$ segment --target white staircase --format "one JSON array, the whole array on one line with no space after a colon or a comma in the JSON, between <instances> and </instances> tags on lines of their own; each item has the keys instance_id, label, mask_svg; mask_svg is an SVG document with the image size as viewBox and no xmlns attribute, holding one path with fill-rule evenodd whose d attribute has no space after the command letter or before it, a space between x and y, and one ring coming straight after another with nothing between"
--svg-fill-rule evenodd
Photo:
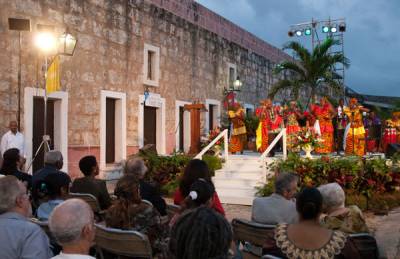
<instances>
[{"instance_id":1,"label":"white staircase","mask_svg":"<svg viewBox=\"0 0 400 259\"><path fill-rule=\"evenodd\" d=\"M266 177L269 173L266 168L260 160L260 154L252 152L246 152L242 155L230 155L228 162L224 164L223 168L215 172L215 176L212 179L219 197L222 203L247 205L251 205L256 193L255 187L263 185L266 181ZM266 158L266 162L272 159L270 158Z\"/></svg>"}]
</instances>

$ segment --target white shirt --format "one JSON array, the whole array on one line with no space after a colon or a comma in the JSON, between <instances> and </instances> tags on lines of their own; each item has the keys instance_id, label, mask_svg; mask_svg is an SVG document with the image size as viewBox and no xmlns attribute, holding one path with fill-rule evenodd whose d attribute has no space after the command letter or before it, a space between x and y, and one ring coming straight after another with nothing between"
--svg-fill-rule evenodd
<instances>
[{"instance_id":1,"label":"white shirt","mask_svg":"<svg viewBox=\"0 0 400 259\"><path fill-rule=\"evenodd\" d=\"M52 259L95 259L97 258L88 255L74 254L65 254L61 252L60 254L51 258Z\"/></svg>"},{"instance_id":2,"label":"white shirt","mask_svg":"<svg viewBox=\"0 0 400 259\"><path fill-rule=\"evenodd\" d=\"M1 140L1 148L0 146L1 155L3 155L5 151L12 148L16 148L20 151L20 155L23 156L25 156L24 139L24 135L19 132L18 131L15 135L9 130L8 132L4 134Z\"/></svg>"}]
</instances>

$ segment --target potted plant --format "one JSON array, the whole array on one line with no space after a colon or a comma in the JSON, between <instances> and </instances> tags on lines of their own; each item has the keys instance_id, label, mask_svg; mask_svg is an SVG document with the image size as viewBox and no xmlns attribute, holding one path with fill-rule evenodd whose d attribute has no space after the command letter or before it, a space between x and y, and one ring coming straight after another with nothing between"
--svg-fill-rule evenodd
<instances>
[{"instance_id":1,"label":"potted plant","mask_svg":"<svg viewBox=\"0 0 400 259\"><path fill-rule=\"evenodd\" d=\"M305 157L308 158L312 158L311 153L315 148L319 146L319 141L320 143L322 139L318 138L318 135L308 129L307 129L300 131L297 136L297 140L294 146L296 147L300 147L306 153Z\"/></svg>"},{"instance_id":2,"label":"potted plant","mask_svg":"<svg viewBox=\"0 0 400 259\"><path fill-rule=\"evenodd\" d=\"M256 151L256 132L258 127L259 121L259 119L255 116L251 114L247 114L245 118L245 123L247 134L247 140L248 138L247 146L248 150Z\"/></svg>"}]
</instances>

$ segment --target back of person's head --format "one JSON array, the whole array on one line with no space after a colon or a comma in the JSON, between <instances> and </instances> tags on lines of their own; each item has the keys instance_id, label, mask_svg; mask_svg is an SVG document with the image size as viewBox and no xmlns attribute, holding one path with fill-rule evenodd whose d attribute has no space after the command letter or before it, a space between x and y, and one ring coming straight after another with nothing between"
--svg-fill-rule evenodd
<instances>
[{"instance_id":1,"label":"back of person's head","mask_svg":"<svg viewBox=\"0 0 400 259\"><path fill-rule=\"evenodd\" d=\"M211 208L203 207L199 207L199 208L182 215L181 217L174 226L171 233L170 250L177 259L199 259L208 258L219 259L228 258L228 253L232 239L232 233L230 225L223 216L220 215Z\"/></svg>"},{"instance_id":2,"label":"back of person's head","mask_svg":"<svg viewBox=\"0 0 400 259\"><path fill-rule=\"evenodd\" d=\"M16 177L10 175L0 178L0 214L2 214L11 210L16 206L16 201L19 195L24 194L19 181Z\"/></svg>"},{"instance_id":3,"label":"back of person's head","mask_svg":"<svg viewBox=\"0 0 400 259\"><path fill-rule=\"evenodd\" d=\"M3 162L1 170L4 175L12 174L16 169L17 171L18 163L20 160L20 153L19 149L15 148L11 148L11 149L6 150L3 155Z\"/></svg>"},{"instance_id":4,"label":"back of person's head","mask_svg":"<svg viewBox=\"0 0 400 259\"><path fill-rule=\"evenodd\" d=\"M80 171L86 176L97 175L98 173L98 166L97 161L95 156L93 156L89 155L91 156L86 156L80 159L79 164Z\"/></svg>"},{"instance_id":5,"label":"back of person's head","mask_svg":"<svg viewBox=\"0 0 400 259\"><path fill-rule=\"evenodd\" d=\"M204 179L210 182L211 182L211 177L209 169L207 165L204 161L197 159L192 159L185 168L184 173L179 185L181 193L185 197L189 194L191 185L195 182L194 181L200 178Z\"/></svg>"},{"instance_id":6,"label":"back of person's head","mask_svg":"<svg viewBox=\"0 0 400 259\"><path fill-rule=\"evenodd\" d=\"M215 192L215 188L214 187L210 182L205 180L201 178L197 180L191 185L189 194L185 199L183 203L182 210L186 209L200 207L198 206L206 205L206 206L211 204L210 200L211 201Z\"/></svg>"},{"instance_id":7,"label":"back of person's head","mask_svg":"<svg viewBox=\"0 0 400 259\"><path fill-rule=\"evenodd\" d=\"M54 173L46 176L44 180L38 182L38 189L39 193L49 198L50 200L55 199L64 199L69 192L69 188L71 181L70 176L65 173Z\"/></svg>"},{"instance_id":8,"label":"back of person's head","mask_svg":"<svg viewBox=\"0 0 400 259\"><path fill-rule=\"evenodd\" d=\"M337 183L331 183L323 185L322 185L317 188L320 192L323 198L323 211L326 212L329 210L339 208L343 208L345 205L345 195L344 191L341 186Z\"/></svg>"},{"instance_id":9,"label":"back of person's head","mask_svg":"<svg viewBox=\"0 0 400 259\"><path fill-rule=\"evenodd\" d=\"M56 206L49 218L49 227L52 234L58 243L62 246L79 245L84 241L88 250L94 239L94 235L95 231L94 226L94 218L93 211L87 203L79 199L69 199Z\"/></svg>"},{"instance_id":10,"label":"back of person's head","mask_svg":"<svg viewBox=\"0 0 400 259\"><path fill-rule=\"evenodd\" d=\"M59 151L53 150L46 152L44 158L44 162L45 164L54 166L58 169L61 169L63 165L63 157L61 152Z\"/></svg>"},{"instance_id":11,"label":"back of person's head","mask_svg":"<svg viewBox=\"0 0 400 259\"><path fill-rule=\"evenodd\" d=\"M292 196L296 193L293 193L293 187L296 186L297 188L297 183L299 178L297 174L292 173L282 172L277 175L274 185L275 185L275 193L285 197L288 196ZM286 197L289 198L294 198L292 197Z\"/></svg>"},{"instance_id":12,"label":"back of person's head","mask_svg":"<svg viewBox=\"0 0 400 259\"><path fill-rule=\"evenodd\" d=\"M304 220L317 219L319 219L318 218L322 211L322 203L323 199L321 194L318 190L317 188L305 188L297 195L296 206L297 212L299 213L300 219Z\"/></svg>"},{"instance_id":13,"label":"back of person's head","mask_svg":"<svg viewBox=\"0 0 400 259\"><path fill-rule=\"evenodd\" d=\"M115 188L114 193L116 197L120 200L123 200L129 202L129 203L138 204L141 202L140 190L139 183L137 179L134 175L126 174L128 175L123 175L118 181Z\"/></svg>"},{"instance_id":14,"label":"back of person's head","mask_svg":"<svg viewBox=\"0 0 400 259\"><path fill-rule=\"evenodd\" d=\"M134 175L138 179L142 179L147 171L147 168L142 158L141 158L137 156L131 156L126 160L124 168L124 174L130 174Z\"/></svg>"}]
</instances>

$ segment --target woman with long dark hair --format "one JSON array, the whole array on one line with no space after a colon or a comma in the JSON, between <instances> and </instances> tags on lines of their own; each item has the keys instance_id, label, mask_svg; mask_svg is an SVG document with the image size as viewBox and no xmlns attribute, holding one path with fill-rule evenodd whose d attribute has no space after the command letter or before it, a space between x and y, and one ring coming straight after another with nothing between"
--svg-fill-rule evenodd
<instances>
[{"instance_id":1,"label":"woman with long dark hair","mask_svg":"<svg viewBox=\"0 0 400 259\"><path fill-rule=\"evenodd\" d=\"M175 191L174 198L174 204L181 205L183 201L189 194L190 188L195 181L201 178L207 181L214 187L213 183L212 183L209 169L207 165L204 161L197 159L192 159L185 168L183 176L179 184L179 188ZM216 192L214 192L212 203L212 208L221 214L225 216L225 212L220 201L218 196Z\"/></svg>"},{"instance_id":2,"label":"woman with long dark hair","mask_svg":"<svg viewBox=\"0 0 400 259\"><path fill-rule=\"evenodd\" d=\"M32 176L26 173L22 172L18 169L20 166L22 162L22 158L21 158L19 149L15 148L11 148L4 152L3 157L3 162L2 166L0 170L0 174L5 175L12 175L19 179L21 181L27 184L28 189L31 189L32 180Z\"/></svg>"}]
</instances>

